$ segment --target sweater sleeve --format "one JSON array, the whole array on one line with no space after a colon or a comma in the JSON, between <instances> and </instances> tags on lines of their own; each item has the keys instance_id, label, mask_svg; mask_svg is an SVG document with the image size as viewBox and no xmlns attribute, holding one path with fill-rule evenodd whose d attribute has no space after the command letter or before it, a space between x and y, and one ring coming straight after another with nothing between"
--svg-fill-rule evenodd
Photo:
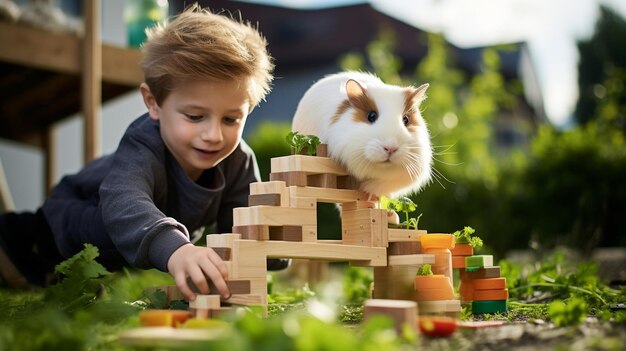
<instances>
[{"instance_id":1,"label":"sweater sleeve","mask_svg":"<svg viewBox=\"0 0 626 351\"><path fill-rule=\"evenodd\" d=\"M244 207L248 205L248 198L250 191L249 183L259 182L261 178L255 155L252 149L242 140L239 146L234 152L235 154L231 162L225 166L224 173L227 185L219 211L217 221L217 227L218 233L231 233L233 224L233 209L237 207Z\"/></svg>"},{"instance_id":2,"label":"sweater sleeve","mask_svg":"<svg viewBox=\"0 0 626 351\"><path fill-rule=\"evenodd\" d=\"M141 138L131 136L123 138L114 157L110 171L103 181L100 188L100 203L104 225L112 241L127 262L138 268L155 268L167 272L167 262L172 253L181 246L189 242L189 236L186 227L171 217L167 217L158 207L157 203L165 201L167 188L167 175L165 167L164 152Z\"/></svg>"}]
</instances>

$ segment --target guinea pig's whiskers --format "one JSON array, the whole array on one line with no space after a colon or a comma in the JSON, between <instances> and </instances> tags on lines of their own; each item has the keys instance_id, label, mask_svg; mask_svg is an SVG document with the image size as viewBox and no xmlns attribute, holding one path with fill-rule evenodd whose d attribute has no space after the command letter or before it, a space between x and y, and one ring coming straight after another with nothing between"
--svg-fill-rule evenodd
<instances>
[{"instance_id":1,"label":"guinea pig's whiskers","mask_svg":"<svg viewBox=\"0 0 626 351\"><path fill-rule=\"evenodd\" d=\"M438 170L434 167L432 167L433 174L433 178L441 185L443 189L447 189L446 188L442 183L440 180L444 180L449 183L451 184L455 184L456 183L450 180L446 177Z\"/></svg>"}]
</instances>

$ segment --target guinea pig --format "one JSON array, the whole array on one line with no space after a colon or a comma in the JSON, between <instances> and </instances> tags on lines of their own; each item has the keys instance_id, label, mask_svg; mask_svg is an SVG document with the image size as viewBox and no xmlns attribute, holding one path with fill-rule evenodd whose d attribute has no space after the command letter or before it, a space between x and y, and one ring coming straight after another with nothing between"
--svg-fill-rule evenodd
<instances>
[{"instance_id":1,"label":"guinea pig","mask_svg":"<svg viewBox=\"0 0 626 351\"><path fill-rule=\"evenodd\" d=\"M385 84L380 78L368 73L348 71L327 76L313 84L306 92L299 103L292 122L292 130L305 135L317 135L321 142L327 144L329 156L343 166L360 184L360 189L372 195L394 197L419 191L431 178L432 151L428 129L419 108L426 95L428 84L424 84L416 88L411 86L403 87Z\"/></svg>"}]
</instances>

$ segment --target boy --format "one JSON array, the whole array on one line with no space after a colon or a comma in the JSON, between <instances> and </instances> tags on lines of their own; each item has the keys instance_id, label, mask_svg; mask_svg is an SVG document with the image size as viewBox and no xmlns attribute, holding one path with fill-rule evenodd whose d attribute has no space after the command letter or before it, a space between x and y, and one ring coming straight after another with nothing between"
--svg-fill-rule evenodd
<instances>
[{"instance_id":1,"label":"boy","mask_svg":"<svg viewBox=\"0 0 626 351\"><path fill-rule=\"evenodd\" d=\"M91 243L100 249L99 261L110 269L118 269L127 264L141 268L155 268L169 272L184 295L191 300L195 299L190 282L203 294L209 291L207 279L211 279L224 297L229 296L226 266L212 249L191 245L188 233L216 221L218 233L231 232L233 208L246 206L250 183L260 180L254 154L241 138L247 116L270 90L273 66L263 37L251 26L202 10L196 5L182 13L168 25L153 28L143 48L144 58L141 64L146 79L139 87L148 111L129 126L115 153L91 162L78 174L65 177L55 188L52 195L35 214L8 214L0 217L0 272L7 284L17 287L28 284L44 285L54 265L80 251L85 243ZM271 261L269 266L286 266L286 261Z\"/></svg>"}]
</instances>

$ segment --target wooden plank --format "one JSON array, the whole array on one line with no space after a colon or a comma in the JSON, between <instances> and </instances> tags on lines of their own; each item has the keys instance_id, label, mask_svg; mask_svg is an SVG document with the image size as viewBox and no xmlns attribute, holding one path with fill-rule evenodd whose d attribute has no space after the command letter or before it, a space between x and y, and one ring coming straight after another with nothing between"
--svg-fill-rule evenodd
<instances>
[{"instance_id":1,"label":"wooden plank","mask_svg":"<svg viewBox=\"0 0 626 351\"><path fill-rule=\"evenodd\" d=\"M337 179L337 188L340 189L359 190L360 186L359 182L352 176L348 175L343 175L345 176L338 176Z\"/></svg>"},{"instance_id":2,"label":"wooden plank","mask_svg":"<svg viewBox=\"0 0 626 351\"><path fill-rule=\"evenodd\" d=\"M296 197L315 198L317 202L332 203L342 203L361 200L367 200L368 196L366 193L357 190L335 189L308 187L289 187L288 189L291 197Z\"/></svg>"},{"instance_id":3,"label":"wooden plank","mask_svg":"<svg viewBox=\"0 0 626 351\"><path fill-rule=\"evenodd\" d=\"M405 327L405 325L414 330L417 328L417 304L415 301L399 300L377 299L369 299L364 302L363 316L364 322L375 316L383 316L391 318L394 323L394 327L399 334L402 334Z\"/></svg>"},{"instance_id":4,"label":"wooden plank","mask_svg":"<svg viewBox=\"0 0 626 351\"><path fill-rule=\"evenodd\" d=\"M393 242L389 243L388 248L388 255L404 255L417 254L421 253L421 243L418 241L412 241L410 242Z\"/></svg>"},{"instance_id":5,"label":"wooden plank","mask_svg":"<svg viewBox=\"0 0 626 351\"><path fill-rule=\"evenodd\" d=\"M269 206L257 206L246 208L235 208L233 211L233 222L235 226L250 225L267 225L271 226L294 225L300 226L307 225L317 225L316 209L294 208L288 208Z\"/></svg>"},{"instance_id":6,"label":"wooden plank","mask_svg":"<svg viewBox=\"0 0 626 351\"><path fill-rule=\"evenodd\" d=\"M0 61L57 72L79 75L81 71L81 38L68 34L51 32L22 25L0 21ZM141 50L104 44L102 48L102 81L129 86L138 86L144 79L139 63L142 57Z\"/></svg>"},{"instance_id":7,"label":"wooden plank","mask_svg":"<svg viewBox=\"0 0 626 351\"><path fill-rule=\"evenodd\" d=\"M416 230L402 229L388 228L388 238L389 242L397 242L416 241L420 241L420 236L428 233L424 230Z\"/></svg>"},{"instance_id":8,"label":"wooden plank","mask_svg":"<svg viewBox=\"0 0 626 351\"><path fill-rule=\"evenodd\" d=\"M414 254L410 255L396 255L388 256L388 265L391 266L412 265L433 264L435 263L435 255L427 254Z\"/></svg>"},{"instance_id":9,"label":"wooden plank","mask_svg":"<svg viewBox=\"0 0 626 351\"><path fill-rule=\"evenodd\" d=\"M384 248L357 246L349 246L340 244L301 242L269 241L264 242L260 241L238 240L233 243L238 247L240 255L239 260L240 267L244 267L250 265L254 259L250 260L245 256L255 256L260 255L269 258L295 258L321 260L336 261L367 261L373 266L384 266L387 264L386 249Z\"/></svg>"},{"instance_id":10,"label":"wooden plank","mask_svg":"<svg viewBox=\"0 0 626 351\"><path fill-rule=\"evenodd\" d=\"M84 164L88 163L101 155L101 118L100 114L101 100L102 64L100 37L100 27L99 12L100 4L99 0L87 0L83 2L83 15L85 26L85 35L82 47L82 80L81 97L82 109L84 120Z\"/></svg>"},{"instance_id":11,"label":"wooden plank","mask_svg":"<svg viewBox=\"0 0 626 351\"><path fill-rule=\"evenodd\" d=\"M207 246L212 247L232 247L234 240L240 239L242 235L235 233L224 233L222 234L212 234L206 235L206 240Z\"/></svg>"},{"instance_id":12,"label":"wooden plank","mask_svg":"<svg viewBox=\"0 0 626 351\"><path fill-rule=\"evenodd\" d=\"M290 155L281 157L273 158L271 160L271 172L283 172L300 171L309 174L331 173L340 176L342 176L349 174L331 158L323 157L300 155Z\"/></svg>"},{"instance_id":13,"label":"wooden plank","mask_svg":"<svg viewBox=\"0 0 626 351\"><path fill-rule=\"evenodd\" d=\"M250 280L227 280L226 283L231 294L235 295L236 294L251 294L251 289ZM210 290L209 295L219 295L219 291L213 282L214 281L208 280Z\"/></svg>"}]
</instances>

